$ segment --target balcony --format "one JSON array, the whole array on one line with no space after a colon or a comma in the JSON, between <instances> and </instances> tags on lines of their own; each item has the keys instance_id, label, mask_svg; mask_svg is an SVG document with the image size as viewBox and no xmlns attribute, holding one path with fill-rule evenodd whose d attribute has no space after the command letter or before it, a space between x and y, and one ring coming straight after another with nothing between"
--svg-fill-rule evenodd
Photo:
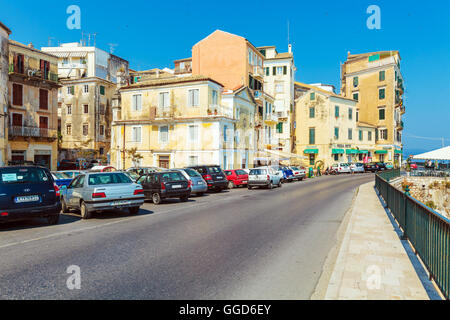
<instances>
[{"instance_id":1,"label":"balcony","mask_svg":"<svg viewBox=\"0 0 450 320\"><path fill-rule=\"evenodd\" d=\"M227 106L213 104L208 106L207 113L208 116L215 116L226 117L234 119L233 109L232 108Z\"/></svg>"},{"instance_id":2,"label":"balcony","mask_svg":"<svg viewBox=\"0 0 450 320\"><path fill-rule=\"evenodd\" d=\"M47 72L47 74L43 73L42 70L32 69L27 67L21 66L15 66L14 64L10 64L9 67L9 73L12 74L19 74L25 76L29 78L37 78L54 82L58 82L58 74L53 73L51 72Z\"/></svg>"},{"instance_id":3,"label":"balcony","mask_svg":"<svg viewBox=\"0 0 450 320\"><path fill-rule=\"evenodd\" d=\"M253 70L252 74L254 78L260 78L258 79L262 80L264 76L263 69L261 66L253 66Z\"/></svg>"},{"instance_id":4,"label":"balcony","mask_svg":"<svg viewBox=\"0 0 450 320\"><path fill-rule=\"evenodd\" d=\"M35 127L25 126L10 126L9 129L9 137L26 137L39 138L56 139L57 137L57 130L53 129Z\"/></svg>"},{"instance_id":5,"label":"balcony","mask_svg":"<svg viewBox=\"0 0 450 320\"><path fill-rule=\"evenodd\" d=\"M174 118L175 116L175 111L176 107L174 106L166 106L168 107L159 108L161 107L156 108L156 113L155 118L160 119Z\"/></svg>"},{"instance_id":6,"label":"balcony","mask_svg":"<svg viewBox=\"0 0 450 320\"><path fill-rule=\"evenodd\" d=\"M288 116L288 111L278 111L277 110L276 115L278 118L278 119L283 120L287 120Z\"/></svg>"},{"instance_id":7,"label":"balcony","mask_svg":"<svg viewBox=\"0 0 450 320\"><path fill-rule=\"evenodd\" d=\"M402 130L404 129L404 125L403 121L396 121L396 129L398 130Z\"/></svg>"},{"instance_id":8,"label":"balcony","mask_svg":"<svg viewBox=\"0 0 450 320\"><path fill-rule=\"evenodd\" d=\"M403 80L400 78L398 78L397 81L397 88L400 92L402 94L404 93Z\"/></svg>"},{"instance_id":9,"label":"balcony","mask_svg":"<svg viewBox=\"0 0 450 320\"><path fill-rule=\"evenodd\" d=\"M270 124L274 124L278 123L278 116L274 113L268 113L264 115L264 119L265 123Z\"/></svg>"},{"instance_id":10,"label":"balcony","mask_svg":"<svg viewBox=\"0 0 450 320\"><path fill-rule=\"evenodd\" d=\"M406 110L405 111L405 107L403 104L400 108L401 115L402 114L404 114Z\"/></svg>"}]
</instances>

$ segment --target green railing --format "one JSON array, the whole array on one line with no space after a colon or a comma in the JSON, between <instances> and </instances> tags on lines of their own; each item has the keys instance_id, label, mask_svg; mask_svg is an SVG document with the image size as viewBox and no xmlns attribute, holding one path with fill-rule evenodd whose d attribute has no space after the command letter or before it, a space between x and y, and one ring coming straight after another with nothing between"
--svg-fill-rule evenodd
<instances>
[{"instance_id":1,"label":"green railing","mask_svg":"<svg viewBox=\"0 0 450 320\"><path fill-rule=\"evenodd\" d=\"M408 239L413 247L415 252L420 258L428 270L431 279L433 279L447 300L450 299L450 220L441 215L410 196L406 193L393 187L388 181L400 175L400 169L395 169L377 174L375 178L375 185L377 189L395 218L403 232L404 239Z\"/></svg>"}]
</instances>

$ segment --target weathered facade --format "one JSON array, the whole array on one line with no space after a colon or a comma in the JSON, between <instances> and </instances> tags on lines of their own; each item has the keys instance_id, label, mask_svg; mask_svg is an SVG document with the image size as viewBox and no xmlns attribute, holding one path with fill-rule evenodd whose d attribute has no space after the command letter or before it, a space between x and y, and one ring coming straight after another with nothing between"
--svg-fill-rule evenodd
<instances>
[{"instance_id":1,"label":"weathered facade","mask_svg":"<svg viewBox=\"0 0 450 320\"><path fill-rule=\"evenodd\" d=\"M349 54L346 62L342 65L341 84L341 92L345 97L357 100L357 109L359 121L375 126L376 132L375 136L377 148L375 151L376 156L374 160L388 162L392 162L397 166L401 164L402 156L402 132L404 127L402 116L405 112L405 108L402 96L404 92L403 79L400 69L400 62L401 58L398 51L382 51L362 54Z\"/></svg>"},{"instance_id":2,"label":"weathered facade","mask_svg":"<svg viewBox=\"0 0 450 320\"><path fill-rule=\"evenodd\" d=\"M7 144L8 140L7 135L7 119L8 111L7 113L8 103L8 81L9 77L8 73L9 65L9 35L11 34L11 30L2 23L0 21L0 166L4 166L7 162Z\"/></svg>"},{"instance_id":3,"label":"weathered facade","mask_svg":"<svg viewBox=\"0 0 450 320\"><path fill-rule=\"evenodd\" d=\"M9 40L9 68L8 133L8 163L22 163L29 161L45 166L53 170L57 169L57 139L58 111L57 93L59 87L57 73L57 57L36 49L30 44L26 46L17 42Z\"/></svg>"}]
</instances>

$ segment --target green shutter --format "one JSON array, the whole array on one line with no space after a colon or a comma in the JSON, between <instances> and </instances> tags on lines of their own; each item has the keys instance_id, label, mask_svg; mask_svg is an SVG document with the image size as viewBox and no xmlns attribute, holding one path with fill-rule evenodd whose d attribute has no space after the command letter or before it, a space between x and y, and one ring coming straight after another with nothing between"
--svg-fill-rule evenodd
<instances>
[{"instance_id":1,"label":"green shutter","mask_svg":"<svg viewBox=\"0 0 450 320\"><path fill-rule=\"evenodd\" d=\"M283 66L283 74L286 75L287 73L287 66Z\"/></svg>"},{"instance_id":2,"label":"green shutter","mask_svg":"<svg viewBox=\"0 0 450 320\"><path fill-rule=\"evenodd\" d=\"M273 67L273 75L276 75L276 67Z\"/></svg>"},{"instance_id":3,"label":"green shutter","mask_svg":"<svg viewBox=\"0 0 450 320\"><path fill-rule=\"evenodd\" d=\"M379 89L379 99L385 99L385 89L383 88L384 89Z\"/></svg>"},{"instance_id":4,"label":"green shutter","mask_svg":"<svg viewBox=\"0 0 450 320\"><path fill-rule=\"evenodd\" d=\"M384 81L385 79L385 71L380 71L379 74L379 81Z\"/></svg>"},{"instance_id":5,"label":"green shutter","mask_svg":"<svg viewBox=\"0 0 450 320\"><path fill-rule=\"evenodd\" d=\"M359 82L359 81L358 77L353 77L353 86L356 87L358 86Z\"/></svg>"},{"instance_id":6,"label":"green shutter","mask_svg":"<svg viewBox=\"0 0 450 320\"><path fill-rule=\"evenodd\" d=\"M73 87L72 85L70 90L72 95L74 95L74 85Z\"/></svg>"},{"instance_id":7,"label":"green shutter","mask_svg":"<svg viewBox=\"0 0 450 320\"><path fill-rule=\"evenodd\" d=\"M379 120L385 120L385 109L379 109Z\"/></svg>"},{"instance_id":8,"label":"green shutter","mask_svg":"<svg viewBox=\"0 0 450 320\"><path fill-rule=\"evenodd\" d=\"M359 94L358 93L354 93L353 96L353 100L358 101L359 99Z\"/></svg>"},{"instance_id":9,"label":"green shutter","mask_svg":"<svg viewBox=\"0 0 450 320\"><path fill-rule=\"evenodd\" d=\"M314 128L310 128L309 131L309 142L310 146L311 144L315 144L315 130Z\"/></svg>"},{"instance_id":10,"label":"green shutter","mask_svg":"<svg viewBox=\"0 0 450 320\"><path fill-rule=\"evenodd\" d=\"M363 134L362 130L359 130L359 140L362 141L363 139Z\"/></svg>"},{"instance_id":11,"label":"green shutter","mask_svg":"<svg viewBox=\"0 0 450 320\"><path fill-rule=\"evenodd\" d=\"M335 138L338 139L339 137L339 128L337 127L335 127L334 132Z\"/></svg>"},{"instance_id":12,"label":"green shutter","mask_svg":"<svg viewBox=\"0 0 450 320\"><path fill-rule=\"evenodd\" d=\"M349 108L349 120L352 120L352 108Z\"/></svg>"},{"instance_id":13,"label":"green shutter","mask_svg":"<svg viewBox=\"0 0 450 320\"><path fill-rule=\"evenodd\" d=\"M309 111L311 112L309 114L310 118L314 118L315 116L315 108L314 107L310 107Z\"/></svg>"},{"instance_id":14,"label":"green shutter","mask_svg":"<svg viewBox=\"0 0 450 320\"><path fill-rule=\"evenodd\" d=\"M335 106L335 117L339 117L339 106Z\"/></svg>"},{"instance_id":15,"label":"green shutter","mask_svg":"<svg viewBox=\"0 0 450 320\"><path fill-rule=\"evenodd\" d=\"M313 92L311 93L310 94L310 100L315 100L315 93Z\"/></svg>"},{"instance_id":16,"label":"green shutter","mask_svg":"<svg viewBox=\"0 0 450 320\"><path fill-rule=\"evenodd\" d=\"M103 95L105 94L105 87L104 86L100 86L100 94Z\"/></svg>"}]
</instances>

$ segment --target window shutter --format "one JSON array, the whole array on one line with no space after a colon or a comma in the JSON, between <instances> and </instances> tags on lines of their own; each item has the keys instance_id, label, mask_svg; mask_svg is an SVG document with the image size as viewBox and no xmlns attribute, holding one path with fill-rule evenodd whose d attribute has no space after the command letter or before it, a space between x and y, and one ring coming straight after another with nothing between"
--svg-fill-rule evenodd
<instances>
[{"instance_id":1,"label":"window shutter","mask_svg":"<svg viewBox=\"0 0 450 320\"><path fill-rule=\"evenodd\" d=\"M199 102L199 93L198 89L194 89L193 92L194 90L194 105L197 106L198 106Z\"/></svg>"},{"instance_id":2,"label":"window shutter","mask_svg":"<svg viewBox=\"0 0 450 320\"><path fill-rule=\"evenodd\" d=\"M287 73L287 66L283 66L283 74L286 75Z\"/></svg>"},{"instance_id":3,"label":"window shutter","mask_svg":"<svg viewBox=\"0 0 450 320\"><path fill-rule=\"evenodd\" d=\"M276 75L276 67L273 67L273 75Z\"/></svg>"}]
</instances>

